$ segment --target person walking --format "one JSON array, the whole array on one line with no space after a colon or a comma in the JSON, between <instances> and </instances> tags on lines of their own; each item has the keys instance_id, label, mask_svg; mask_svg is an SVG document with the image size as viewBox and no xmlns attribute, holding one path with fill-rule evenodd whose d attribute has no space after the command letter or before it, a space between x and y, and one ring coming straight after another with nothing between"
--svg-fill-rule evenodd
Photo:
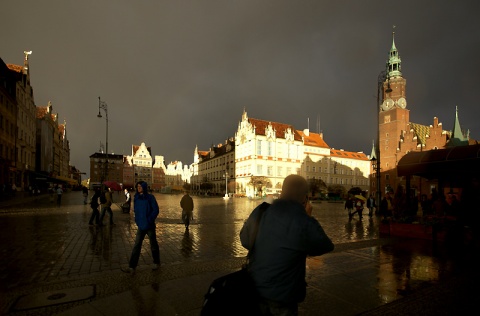
<instances>
[{"instance_id":1,"label":"person walking","mask_svg":"<svg viewBox=\"0 0 480 316\"><path fill-rule=\"evenodd\" d=\"M260 207L254 209L240 231L240 239L243 247L249 250L249 272L255 284L259 297L259 305L263 315L298 315L298 303L304 301L306 294L306 257L322 255L333 250L334 245L317 220L312 217L312 206L308 201L308 183L304 178L298 175L289 175L284 180L281 195L264 211L259 223L256 238L252 249L250 249Z\"/></svg>"},{"instance_id":2,"label":"person walking","mask_svg":"<svg viewBox=\"0 0 480 316\"><path fill-rule=\"evenodd\" d=\"M373 211L376 206L375 199L373 195L371 194L368 199L367 202L367 207L369 211L368 216L371 217L373 216Z\"/></svg>"},{"instance_id":3,"label":"person walking","mask_svg":"<svg viewBox=\"0 0 480 316\"><path fill-rule=\"evenodd\" d=\"M94 225L94 219L96 225L100 225L100 218L99 220L100 214L98 208L99 204L100 194L100 189L96 188L93 195L90 204L91 209L92 207L92 214L90 218L89 223L90 226Z\"/></svg>"},{"instance_id":4,"label":"person walking","mask_svg":"<svg viewBox=\"0 0 480 316\"><path fill-rule=\"evenodd\" d=\"M184 194L180 202L180 205L182 209L182 219L186 229L188 230L189 228L190 220L193 219L193 212L194 204L193 200L189 194L185 189Z\"/></svg>"},{"instance_id":5,"label":"person walking","mask_svg":"<svg viewBox=\"0 0 480 316\"><path fill-rule=\"evenodd\" d=\"M355 211L354 212L350 214L350 219L353 218L354 214L358 213L360 221L363 217L364 202L362 199L356 198L354 202L355 207Z\"/></svg>"},{"instance_id":6,"label":"person walking","mask_svg":"<svg viewBox=\"0 0 480 316\"><path fill-rule=\"evenodd\" d=\"M88 198L88 188L84 186L82 188L82 193L84 197L84 203L85 205L89 202L87 202Z\"/></svg>"},{"instance_id":7,"label":"person walking","mask_svg":"<svg viewBox=\"0 0 480 316\"><path fill-rule=\"evenodd\" d=\"M353 200L350 196L349 199L348 197L345 203L345 208L348 212L349 218L353 217L352 216L353 207L354 205Z\"/></svg>"},{"instance_id":8,"label":"person walking","mask_svg":"<svg viewBox=\"0 0 480 316\"><path fill-rule=\"evenodd\" d=\"M56 190L57 198L57 205L60 206L61 204L61 199L63 194L63 190L61 185L59 185Z\"/></svg>"},{"instance_id":9,"label":"person walking","mask_svg":"<svg viewBox=\"0 0 480 316\"><path fill-rule=\"evenodd\" d=\"M155 220L159 213L158 203L153 195L148 193L148 187L146 182L141 181L136 184L136 193L134 197L134 206L135 222L138 228L136 234L135 242L129 262L129 266L122 268L122 271L126 273L134 273L139 261L142 245L145 235L148 235L150 243L153 260L152 270L158 270L160 263L160 253L158 243L156 237L156 233Z\"/></svg>"},{"instance_id":10,"label":"person walking","mask_svg":"<svg viewBox=\"0 0 480 316\"><path fill-rule=\"evenodd\" d=\"M104 195L104 199L101 198L101 205L102 209L100 217L100 225L103 225L103 220L106 212L108 212L110 220L110 225L114 225L113 218L113 213L111 209L112 202L113 198L112 195L111 188L107 188L107 190L103 193Z\"/></svg>"},{"instance_id":11,"label":"person walking","mask_svg":"<svg viewBox=\"0 0 480 316\"><path fill-rule=\"evenodd\" d=\"M126 212L125 208L126 209L127 209L129 213L131 206L131 197L129 192L127 188L124 189L125 199L124 208L124 212Z\"/></svg>"}]
</instances>

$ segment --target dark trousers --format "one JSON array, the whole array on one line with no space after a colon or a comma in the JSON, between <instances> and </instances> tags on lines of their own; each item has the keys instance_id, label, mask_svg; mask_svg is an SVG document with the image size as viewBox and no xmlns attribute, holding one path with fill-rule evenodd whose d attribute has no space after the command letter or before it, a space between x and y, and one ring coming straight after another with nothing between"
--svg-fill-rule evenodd
<instances>
[{"instance_id":1,"label":"dark trousers","mask_svg":"<svg viewBox=\"0 0 480 316\"><path fill-rule=\"evenodd\" d=\"M97 226L100 222L99 218L100 216L100 212L99 214L98 208L92 208L92 213L89 222L90 225L92 225L94 220L95 220L95 224L97 224Z\"/></svg>"},{"instance_id":2,"label":"dark trousers","mask_svg":"<svg viewBox=\"0 0 480 316\"><path fill-rule=\"evenodd\" d=\"M110 224L113 224L113 213L110 207L102 207L102 211L100 217L100 221L101 225L103 223L103 219L105 215L106 212L110 213L109 214L110 220Z\"/></svg>"},{"instance_id":3,"label":"dark trousers","mask_svg":"<svg viewBox=\"0 0 480 316\"><path fill-rule=\"evenodd\" d=\"M160 253L158 244L156 236L155 228L150 229L146 230L142 230L138 228L137 230L134 247L133 246L131 257L129 263L129 267L134 269L137 267L141 251L143 241L146 235L148 235L150 243L153 260L155 264L160 264Z\"/></svg>"},{"instance_id":4,"label":"dark trousers","mask_svg":"<svg viewBox=\"0 0 480 316\"><path fill-rule=\"evenodd\" d=\"M261 298L259 304L262 315L285 316L294 316L298 315L298 304L296 303L284 304L269 300Z\"/></svg>"}]
</instances>

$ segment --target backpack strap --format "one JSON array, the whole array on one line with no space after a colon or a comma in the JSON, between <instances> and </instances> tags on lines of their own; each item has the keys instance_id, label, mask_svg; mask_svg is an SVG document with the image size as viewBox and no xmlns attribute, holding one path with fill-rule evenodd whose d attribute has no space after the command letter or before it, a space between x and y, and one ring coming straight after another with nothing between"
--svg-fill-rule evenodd
<instances>
[{"instance_id":1,"label":"backpack strap","mask_svg":"<svg viewBox=\"0 0 480 316\"><path fill-rule=\"evenodd\" d=\"M254 224L253 234L250 243L250 249L247 255L246 259L247 261L247 266L251 254L253 250L255 243L256 236L258 232L260 222L264 213L268 208L270 204L266 202L264 202L259 206L259 210L258 215Z\"/></svg>"}]
</instances>

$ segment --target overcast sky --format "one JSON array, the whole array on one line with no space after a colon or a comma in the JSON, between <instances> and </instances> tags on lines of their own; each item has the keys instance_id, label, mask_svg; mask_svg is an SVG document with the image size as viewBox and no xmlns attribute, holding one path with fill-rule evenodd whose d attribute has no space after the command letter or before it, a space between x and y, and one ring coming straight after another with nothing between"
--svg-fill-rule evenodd
<instances>
[{"instance_id":1,"label":"overcast sky","mask_svg":"<svg viewBox=\"0 0 480 316\"><path fill-rule=\"evenodd\" d=\"M446 130L452 130L457 105L462 128L470 130L471 138L480 139L480 111L478 94L480 83L480 1L384 1L328 1L204 0L200 1L62 0L34 0L10 1L4 0L0 12L0 57L6 63L23 64L23 50L33 51L29 62L36 106L45 106L49 100L62 123L66 119L71 151L71 164L89 174L89 155L99 151L100 142L105 143L106 121L98 118L98 96L108 104L109 126L109 153L130 155L132 144L146 143L155 155L163 155L167 163L178 160L191 165L195 146L203 150L234 136L244 108L250 117L291 124L297 129L305 129L310 120L310 131L323 131L325 141L331 147L370 154L377 129L376 89L378 75L385 67L392 41L392 26L395 25L395 42L401 58L403 77L407 79L407 104L412 122L430 125L436 115Z\"/></svg>"}]
</instances>

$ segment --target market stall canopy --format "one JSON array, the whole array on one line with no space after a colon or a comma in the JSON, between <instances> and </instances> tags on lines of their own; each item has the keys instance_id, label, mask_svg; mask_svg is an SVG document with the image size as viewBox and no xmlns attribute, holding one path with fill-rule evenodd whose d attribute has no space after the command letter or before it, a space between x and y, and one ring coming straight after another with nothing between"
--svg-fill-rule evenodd
<instances>
[{"instance_id":1,"label":"market stall canopy","mask_svg":"<svg viewBox=\"0 0 480 316\"><path fill-rule=\"evenodd\" d=\"M398 176L410 176L415 175L430 179L435 179L449 177L469 177L480 176L480 144L475 145L460 146L444 149L432 150L420 152L411 152L402 157L398 163L397 168L397 172Z\"/></svg>"}]
</instances>

